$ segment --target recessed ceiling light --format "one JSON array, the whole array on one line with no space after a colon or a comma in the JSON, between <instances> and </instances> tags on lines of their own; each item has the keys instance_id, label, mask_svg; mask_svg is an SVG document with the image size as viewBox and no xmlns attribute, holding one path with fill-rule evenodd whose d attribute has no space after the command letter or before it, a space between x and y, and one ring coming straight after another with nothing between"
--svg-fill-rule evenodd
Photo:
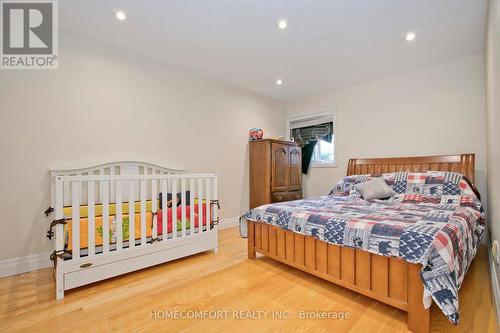
<instances>
[{"instance_id":1,"label":"recessed ceiling light","mask_svg":"<svg viewBox=\"0 0 500 333\"><path fill-rule=\"evenodd\" d=\"M279 78L276 82L276 85L280 85L279 86L283 84L283 81L280 79Z\"/></svg>"},{"instance_id":2,"label":"recessed ceiling light","mask_svg":"<svg viewBox=\"0 0 500 333\"><path fill-rule=\"evenodd\" d=\"M283 30L284 29L288 28L287 27L287 21L285 20L280 20L278 23L278 27Z\"/></svg>"},{"instance_id":3,"label":"recessed ceiling light","mask_svg":"<svg viewBox=\"0 0 500 333\"><path fill-rule=\"evenodd\" d=\"M405 37L406 41L411 41L415 40L416 36L416 34L412 32L408 32Z\"/></svg>"},{"instance_id":4,"label":"recessed ceiling light","mask_svg":"<svg viewBox=\"0 0 500 333\"><path fill-rule=\"evenodd\" d=\"M116 18L121 21L122 21L126 20L127 16L126 15L123 11L119 11L117 12L116 13Z\"/></svg>"}]
</instances>

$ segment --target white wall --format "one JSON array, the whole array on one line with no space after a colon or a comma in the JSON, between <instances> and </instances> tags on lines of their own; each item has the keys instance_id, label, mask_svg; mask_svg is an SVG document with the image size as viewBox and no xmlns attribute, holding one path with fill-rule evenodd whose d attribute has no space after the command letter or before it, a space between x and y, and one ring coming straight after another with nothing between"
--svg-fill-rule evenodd
<instances>
[{"instance_id":1,"label":"white wall","mask_svg":"<svg viewBox=\"0 0 500 333\"><path fill-rule=\"evenodd\" d=\"M277 136L285 133L285 105L249 92L211 81L137 58L106 47L64 35L61 42L60 69L53 71L0 71L0 234L10 242L0 242L0 260L48 251L50 244L44 235L49 221L41 214L49 204L49 169L91 165L99 162L128 159L151 161L167 166L182 167L194 172L216 172L219 176L220 197L223 205L222 218L236 217L248 206L248 174L247 129L255 126L263 128L268 135ZM289 115L320 111L335 106L337 111L338 168L313 168L303 181L308 196L325 194L345 174L347 159L354 157L426 155L471 152L477 153L476 178L480 191L485 195L486 185L485 81L483 55L477 55L463 59L295 102L286 106ZM490 142L498 142L498 135L490 127ZM498 151L498 147L490 146L490 150Z\"/></svg>"},{"instance_id":2,"label":"white wall","mask_svg":"<svg viewBox=\"0 0 500 333\"><path fill-rule=\"evenodd\" d=\"M491 239L500 241L500 136L500 0L490 0L489 7L489 20L487 32L486 54L487 60L486 64L487 78L487 132L488 154L488 211L491 235Z\"/></svg>"},{"instance_id":3,"label":"white wall","mask_svg":"<svg viewBox=\"0 0 500 333\"><path fill-rule=\"evenodd\" d=\"M389 157L465 153L476 152L476 182L481 193L486 194L485 85L484 64L483 55L477 55L429 68L419 70L310 98L287 105L288 115L315 112L336 107L337 117L338 168L311 168L309 175L305 177L305 190L307 196L326 195L334 184L345 175L348 159L358 157Z\"/></svg>"},{"instance_id":4,"label":"white wall","mask_svg":"<svg viewBox=\"0 0 500 333\"><path fill-rule=\"evenodd\" d=\"M76 167L117 160L141 160L154 162L169 167L182 167L194 172L216 172L219 176L219 193L222 204L221 218L230 218L240 215L248 206L248 167L247 140L249 127L262 127L267 134L275 136L285 134L285 104L239 89L184 73L101 46L64 35L60 44L60 69L52 71L0 71L0 236L0 260L48 251L50 246L45 234L49 221L41 214L49 205L49 169L54 168Z\"/></svg>"}]
</instances>

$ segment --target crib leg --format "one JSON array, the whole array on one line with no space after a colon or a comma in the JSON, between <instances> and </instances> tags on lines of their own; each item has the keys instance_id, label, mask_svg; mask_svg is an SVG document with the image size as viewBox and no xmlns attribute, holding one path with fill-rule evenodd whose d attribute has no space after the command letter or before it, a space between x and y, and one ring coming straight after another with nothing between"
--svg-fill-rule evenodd
<instances>
[{"instance_id":1,"label":"crib leg","mask_svg":"<svg viewBox=\"0 0 500 333\"><path fill-rule=\"evenodd\" d=\"M64 298L64 286L63 265L63 261L61 258L57 258L57 263L55 275L56 285L56 299L59 300Z\"/></svg>"},{"instance_id":2,"label":"crib leg","mask_svg":"<svg viewBox=\"0 0 500 333\"><path fill-rule=\"evenodd\" d=\"M213 249L213 253L216 254L218 253L218 247L217 247Z\"/></svg>"}]
</instances>

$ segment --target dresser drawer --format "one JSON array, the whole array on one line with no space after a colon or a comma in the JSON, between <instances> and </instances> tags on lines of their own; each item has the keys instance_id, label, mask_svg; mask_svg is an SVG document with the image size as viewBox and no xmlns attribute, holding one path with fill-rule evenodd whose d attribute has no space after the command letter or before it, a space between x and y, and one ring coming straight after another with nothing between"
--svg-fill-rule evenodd
<instances>
[{"instance_id":1,"label":"dresser drawer","mask_svg":"<svg viewBox=\"0 0 500 333\"><path fill-rule=\"evenodd\" d=\"M271 195L271 199L273 203L289 201L302 199L302 191L298 190L300 191L280 192L273 192Z\"/></svg>"}]
</instances>

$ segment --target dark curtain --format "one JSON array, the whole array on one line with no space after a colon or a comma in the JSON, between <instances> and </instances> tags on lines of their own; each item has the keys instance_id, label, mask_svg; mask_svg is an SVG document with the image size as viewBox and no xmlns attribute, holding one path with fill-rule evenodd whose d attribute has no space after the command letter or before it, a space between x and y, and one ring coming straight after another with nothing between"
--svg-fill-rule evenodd
<instances>
[{"instance_id":1,"label":"dark curtain","mask_svg":"<svg viewBox=\"0 0 500 333\"><path fill-rule=\"evenodd\" d=\"M301 147L302 157L302 172L303 174L307 174L309 169L310 164L313 156L314 148L317 142L311 142Z\"/></svg>"},{"instance_id":2,"label":"dark curtain","mask_svg":"<svg viewBox=\"0 0 500 333\"><path fill-rule=\"evenodd\" d=\"M316 125L292 129L292 136L297 144L301 147L302 153L302 171L305 175L308 173L314 150L315 145L321 140L331 143L333 136L333 122L328 122L330 123L325 123Z\"/></svg>"}]
</instances>

